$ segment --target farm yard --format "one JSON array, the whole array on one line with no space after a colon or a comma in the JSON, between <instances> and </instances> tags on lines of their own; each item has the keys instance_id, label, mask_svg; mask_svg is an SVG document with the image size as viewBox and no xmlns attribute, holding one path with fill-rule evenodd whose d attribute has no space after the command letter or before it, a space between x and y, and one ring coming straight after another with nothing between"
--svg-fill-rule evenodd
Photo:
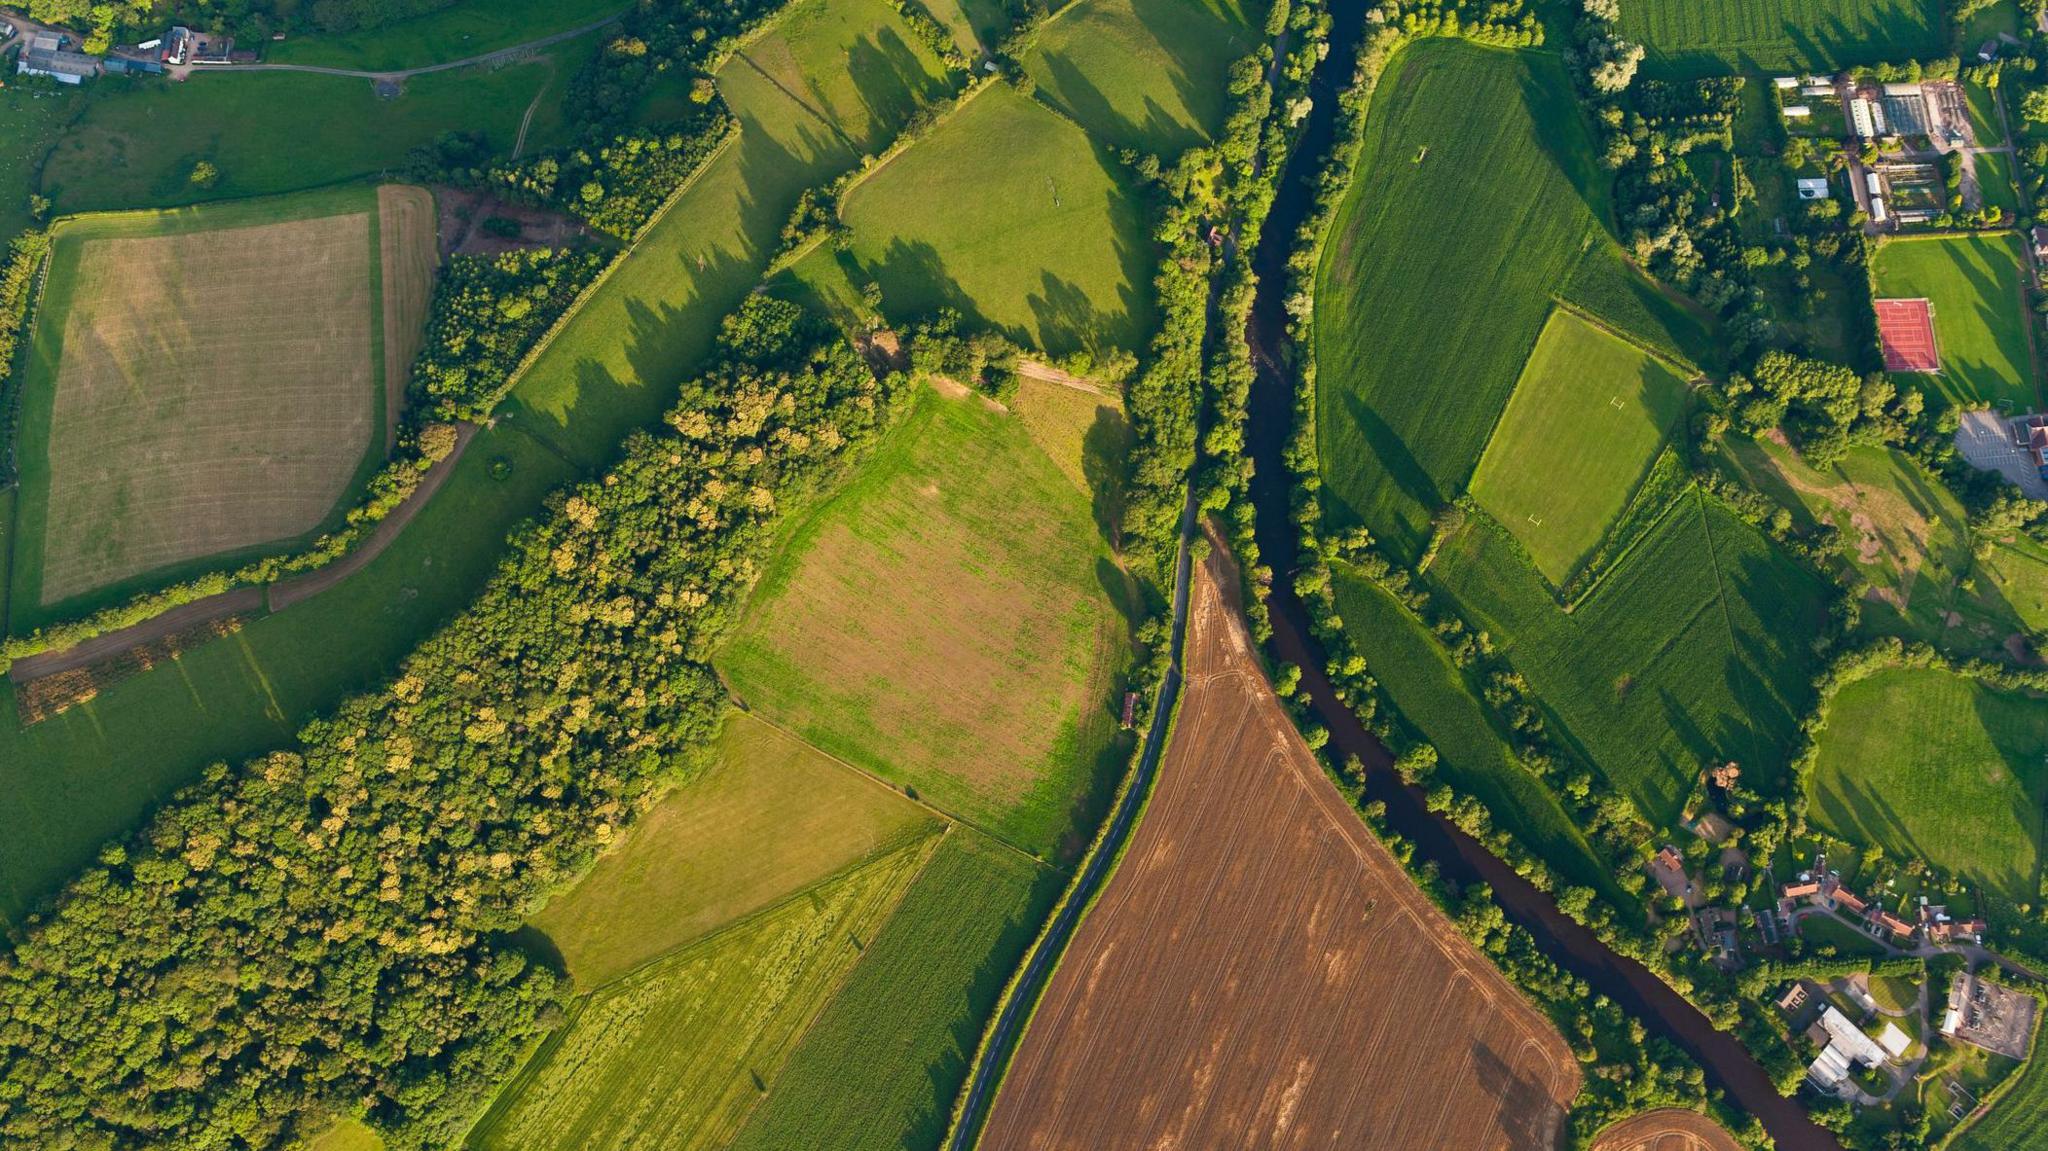
<instances>
[{"instance_id":1,"label":"farm yard","mask_svg":"<svg viewBox=\"0 0 2048 1151\"><path fill-rule=\"evenodd\" d=\"M1685 78L1714 73L1798 70L1823 73L1854 64L1939 56L1947 46L1947 28L1942 0L1718 0L1712 4L1690 0L1634 0L1621 6L1622 34L1647 47L1644 68L1651 76Z\"/></svg>"},{"instance_id":2,"label":"farm yard","mask_svg":"<svg viewBox=\"0 0 2048 1151\"><path fill-rule=\"evenodd\" d=\"M1472 479L1472 494L1528 548L1538 568L1554 584L1561 585L1589 556L1644 478L1685 406L1686 377L1670 363L1560 308L1548 320Z\"/></svg>"},{"instance_id":3,"label":"farm yard","mask_svg":"<svg viewBox=\"0 0 2048 1151\"><path fill-rule=\"evenodd\" d=\"M1470 522L1442 548L1429 579L1454 597L1469 624L1489 632L1498 651L1525 677L1558 735L1598 769L1656 827L1672 827L1703 763L1739 760L1747 781L1767 791L1782 779L1799 718L1810 705L1815 658L1810 643L1826 622L1823 581L1710 499L1689 493L1672 502L1654 528L1568 615L1496 525Z\"/></svg>"},{"instance_id":4,"label":"farm yard","mask_svg":"<svg viewBox=\"0 0 2048 1151\"><path fill-rule=\"evenodd\" d=\"M1810 807L1818 826L1854 841L1877 844L1894 858L1924 858L1950 873L1964 876L2005 900L2018 903L2037 899L2044 804L2048 804L2048 712L2037 699L2011 694L1937 669L1890 669L1844 686L1831 704L1808 787Z\"/></svg>"},{"instance_id":5,"label":"farm yard","mask_svg":"<svg viewBox=\"0 0 2048 1151\"><path fill-rule=\"evenodd\" d=\"M745 704L812 743L1043 859L1060 853L1063 834L1096 773L1123 762L1108 680L1129 650L1123 617L1124 579L1099 532L1087 500L1014 419L972 398L950 399L927 390L859 476L792 528L717 664L731 688Z\"/></svg>"},{"instance_id":6,"label":"farm yard","mask_svg":"<svg viewBox=\"0 0 2048 1151\"><path fill-rule=\"evenodd\" d=\"M1636 281L1601 222L1607 211L1605 180L1591 162L1591 141L1561 65L1550 55L1500 52L1451 41L1425 40L1401 51L1374 95L1358 177L1333 223L1317 277L1318 437L1325 513L1337 527L1363 523L1399 557L1419 554L1434 511L1460 492L1479 460L1553 307L1551 292L1566 284L1566 297L1661 348L1694 346L1693 318Z\"/></svg>"},{"instance_id":7,"label":"farm yard","mask_svg":"<svg viewBox=\"0 0 2048 1151\"><path fill-rule=\"evenodd\" d=\"M1186 149L1207 143L1221 127L1227 104L1226 77L1229 65L1254 47L1260 38L1257 0L1077 0L1050 22L1023 63L1043 98L1112 146L1136 148L1171 163Z\"/></svg>"},{"instance_id":8,"label":"farm yard","mask_svg":"<svg viewBox=\"0 0 2048 1151\"><path fill-rule=\"evenodd\" d=\"M1108 153L1074 124L1003 84L977 93L925 138L862 180L845 194L842 215L853 236L851 254L866 276L882 286L884 313L895 320L953 307L974 326L993 326L1020 343L1059 356L1078 350L1138 349L1155 324L1151 279L1158 253L1145 225L1145 208ZM999 197L985 194L992 174L999 172L1008 191Z\"/></svg>"},{"instance_id":9,"label":"farm yard","mask_svg":"<svg viewBox=\"0 0 2048 1151\"><path fill-rule=\"evenodd\" d=\"M38 318L26 395L11 624L23 631L96 596L134 591L139 581L302 539L326 524L383 453L386 400L385 321L396 324L387 337L414 346L428 306L419 266L433 257L433 229L419 226L419 190L387 195L361 188L175 214L127 214L71 220L56 229L51 285ZM380 223L393 223L391 242L382 241Z\"/></svg>"},{"instance_id":10,"label":"farm yard","mask_svg":"<svg viewBox=\"0 0 2048 1151\"><path fill-rule=\"evenodd\" d=\"M1896 377L1902 386L1930 388L1959 405L2003 404L2022 412L2038 405L2039 381L2024 308L2025 265L2020 238L2013 232L1963 236L1892 239L1882 243L1871 260L1873 289L1878 298L1926 298L1932 305L1940 371L1932 376L1909 372Z\"/></svg>"},{"instance_id":11,"label":"farm yard","mask_svg":"<svg viewBox=\"0 0 2048 1151\"><path fill-rule=\"evenodd\" d=\"M752 717L736 712L727 718L714 761L655 805L574 887L551 900L530 922L547 935L580 987L596 988L673 949L827 878L935 832L939 822L919 806Z\"/></svg>"},{"instance_id":12,"label":"farm yard","mask_svg":"<svg viewBox=\"0 0 2048 1151\"><path fill-rule=\"evenodd\" d=\"M1327 778L1268 686L1244 625L1222 590L1237 578L1214 557L1199 567L1191 591L1185 696L1143 819L1092 912L1081 921L1008 1068L978 1145L991 1151L1060 1146L1226 1146L1248 1138L1306 1146L1361 1139L1379 1147L1553 1147L1580 1078L1576 1060L1549 1023L1465 941L1370 833ZM1432 1021L1427 1030L1412 1027L1417 1011Z\"/></svg>"}]
</instances>

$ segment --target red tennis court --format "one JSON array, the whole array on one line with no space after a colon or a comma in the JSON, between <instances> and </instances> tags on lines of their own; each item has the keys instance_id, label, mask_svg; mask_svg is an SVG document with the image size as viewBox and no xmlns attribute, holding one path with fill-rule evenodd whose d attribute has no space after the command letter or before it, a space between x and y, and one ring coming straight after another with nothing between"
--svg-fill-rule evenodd
<instances>
[{"instance_id":1,"label":"red tennis court","mask_svg":"<svg viewBox=\"0 0 2048 1151\"><path fill-rule=\"evenodd\" d=\"M1941 368L1929 300L1922 298L1910 299L1877 299L1875 306L1884 363L1887 370L1897 372L1935 372Z\"/></svg>"}]
</instances>

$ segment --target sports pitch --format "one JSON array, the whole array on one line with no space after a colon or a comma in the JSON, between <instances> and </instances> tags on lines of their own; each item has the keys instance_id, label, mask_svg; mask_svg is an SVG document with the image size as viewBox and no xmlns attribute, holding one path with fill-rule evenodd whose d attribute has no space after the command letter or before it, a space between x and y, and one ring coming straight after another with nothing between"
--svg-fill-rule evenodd
<instances>
[{"instance_id":1,"label":"sports pitch","mask_svg":"<svg viewBox=\"0 0 2048 1151\"><path fill-rule=\"evenodd\" d=\"M1650 467L1685 404L1686 376L1665 361L1561 308L1552 313L1473 477L1471 493L1527 547L1538 568L1552 583L1560 586L1594 549Z\"/></svg>"},{"instance_id":2,"label":"sports pitch","mask_svg":"<svg viewBox=\"0 0 2048 1151\"><path fill-rule=\"evenodd\" d=\"M27 373L21 436L22 482L10 623L31 626L155 582L308 538L326 525L381 457L385 439L385 324L406 331L423 323L434 234L421 190L387 196L365 187L284 199L182 211L85 217L60 223ZM384 243L382 222L395 218L398 243ZM395 277L402 287L387 310L385 280Z\"/></svg>"},{"instance_id":3,"label":"sports pitch","mask_svg":"<svg viewBox=\"0 0 2048 1151\"><path fill-rule=\"evenodd\" d=\"M2004 403L2022 411L2037 406L2038 385L2033 351L2028 338L2023 286L2025 276L2021 240L2015 232L1916 238L1885 241L1871 259L1873 292L1880 299L1925 298L1931 306L1939 372L1902 374L1901 385L1932 389L1961 405Z\"/></svg>"}]
</instances>

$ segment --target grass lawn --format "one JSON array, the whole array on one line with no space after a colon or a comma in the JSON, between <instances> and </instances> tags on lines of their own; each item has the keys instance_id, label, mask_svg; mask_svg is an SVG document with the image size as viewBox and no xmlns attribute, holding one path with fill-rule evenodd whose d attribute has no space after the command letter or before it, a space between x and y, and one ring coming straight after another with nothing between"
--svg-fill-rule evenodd
<instances>
[{"instance_id":1,"label":"grass lawn","mask_svg":"<svg viewBox=\"0 0 2048 1151\"><path fill-rule=\"evenodd\" d=\"M297 546L332 526L384 454L384 270L380 197L374 188L360 187L179 211L86 217L60 222L26 372L18 460L22 484L10 623L16 632L123 597L169 573L214 568L233 558ZM432 229L409 228L410 247L432 254ZM394 263L390 273L404 279L414 251Z\"/></svg>"},{"instance_id":2,"label":"grass lawn","mask_svg":"<svg viewBox=\"0 0 2048 1151\"><path fill-rule=\"evenodd\" d=\"M950 831L895 913L864 951L860 962L791 1055L773 1089L729 1147L734 1151L783 1151L790 1148L832 1148L836 1151L936 1151L943 1138L954 1098L997 997L1056 893L1047 872L963 827Z\"/></svg>"},{"instance_id":3,"label":"grass lawn","mask_svg":"<svg viewBox=\"0 0 2048 1151\"><path fill-rule=\"evenodd\" d=\"M469 1139L481 1151L574 1151L601 1146L611 1151L693 1151L724 1146L764 1095L807 1028L886 921L930 852L916 844L825 884L613 983L580 1003L565 1026L546 1041L492 1107Z\"/></svg>"},{"instance_id":4,"label":"grass lawn","mask_svg":"<svg viewBox=\"0 0 2048 1151\"><path fill-rule=\"evenodd\" d=\"M2016 1073L2021 1077L1995 1104L1989 1112L1958 1132L1945 1147L1950 1151L2008 1151L2041 1146L2048 1138L2048 1058L2043 1058L2043 1047L2038 1034L2041 1023L2036 1019L2037 1034L2029 1058Z\"/></svg>"},{"instance_id":5,"label":"grass lawn","mask_svg":"<svg viewBox=\"0 0 2048 1151\"><path fill-rule=\"evenodd\" d=\"M876 14L875 0L843 0L874 16L865 27L817 17L779 27L725 64L717 76L720 89L741 125L741 137L710 162L671 210L644 235L631 258L615 270L518 382L512 394L515 417L590 467L607 460L628 430L654 422L674 401L677 385L710 349L719 321L755 287L779 244L779 233L802 191L859 165L859 156L838 127L792 96L751 62L754 58L822 62L815 67L836 72L819 83L850 84L874 107L906 108L906 93L931 91L942 66L923 49L891 10ZM844 64L857 44L884 39L908 41L922 70L908 76L878 66L854 75ZM808 78L791 89L808 91Z\"/></svg>"},{"instance_id":6,"label":"grass lawn","mask_svg":"<svg viewBox=\"0 0 2048 1151\"><path fill-rule=\"evenodd\" d=\"M1961 86L1965 99L1967 111L1977 145L1981 147L1995 147L2005 144L2006 140L1996 103L1998 92L1980 83L1964 82Z\"/></svg>"},{"instance_id":7,"label":"grass lawn","mask_svg":"<svg viewBox=\"0 0 2048 1151\"><path fill-rule=\"evenodd\" d=\"M344 1119L331 1126L306 1144L304 1151L383 1151L384 1143L375 1131L355 1119Z\"/></svg>"},{"instance_id":8,"label":"grass lawn","mask_svg":"<svg viewBox=\"0 0 2048 1151\"><path fill-rule=\"evenodd\" d=\"M1873 976L1868 979L1868 989L1873 1000L1883 1009L1893 1011L1903 1011L1911 1009L1917 1001L1919 980L1909 977L1885 976ZM1911 1030L1910 1022L1898 1021L1902 1029Z\"/></svg>"},{"instance_id":9,"label":"grass lawn","mask_svg":"<svg viewBox=\"0 0 2048 1151\"><path fill-rule=\"evenodd\" d=\"M728 718L715 761L700 775L674 790L635 824L577 885L552 899L530 922L548 935L581 988L596 988L685 943L844 869L934 832L941 823L918 805L754 718L736 712Z\"/></svg>"},{"instance_id":10,"label":"grass lawn","mask_svg":"<svg viewBox=\"0 0 2048 1151\"><path fill-rule=\"evenodd\" d=\"M1331 227L1317 281L1318 431L1325 511L1336 526L1363 523L1404 558L1418 554L1429 531L1430 515L1462 490L1517 382L1559 292L1656 347L1701 343L1674 330L1694 325L1690 317L1630 270L1604 229L1609 181L1593 162L1594 150L1561 62L1549 54L1503 52L1454 41L1425 40L1403 50L1375 91L1359 172Z\"/></svg>"},{"instance_id":11,"label":"grass lawn","mask_svg":"<svg viewBox=\"0 0 2048 1151\"><path fill-rule=\"evenodd\" d=\"M1988 588L1980 581L1979 594L1988 594L2018 617L2026 631L2036 634L2048 634L2048 549L2024 536L1997 546L1989 560L1981 568L1989 577Z\"/></svg>"},{"instance_id":12,"label":"grass lawn","mask_svg":"<svg viewBox=\"0 0 2048 1151\"><path fill-rule=\"evenodd\" d=\"M1832 947L1835 954L1842 956L1885 955L1884 948L1864 932L1830 915L1811 915L1799 920L1798 931L1811 948Z\"/></svg>"},{"instance_id":13,"label":"grass lawn","mask_svg":"<svg viewBox=\"0 0 2048 1151\"><path fill-rule=\"evenodd\" d=\"M1081 494L1012 416L992 411L977 398L949 399L927 391L854 480L790 527L733 637L716 662L739 699L811 743L1047 860L1058 855L1097 774L1121 764L1126 744L1111 712L1112 682L1127 657L1126 624L1118 609L1125 582Z\"/></svg>"},{"instance_id":14,"label":"grass lawn","mask_svg":"<svg viewBox=\"0 0 2048 1151\"><path fill-rule=\"evenodd\" d=\"M29 197L38 190L38 177L43 157L62 139L68 124L88 106L89 94L73 89L48 90L39 86L14 85L0 89L0 148L0 243L5 243L35 222L29 212Z\"/></svg>"},{"instance_id":15,"label":"grass lawn","mask_svg":"<svg viewBox=\"0 0 2048 1151\"><path fill-rule=\"evenodd\" d=\"M1377 682L1384 688L1407 723L1439 751L1439 775L1461 794L1473 794L1489 808L1495 823L1556 868L1569 882L1595 888L1624 907L1632 901L1615 886L1612 869L1603 864L1546 784L1521 766L1464 676L1426 627L1376 584L1340 566L1334 582L1340 616Z\"/></svg>"},{"instance_id":16,"label":"grass lawn","mask_svg":"<svg viewBox=\"0 0 2048 1151\"><path fill-rule=\"evenodd\" d=\"M1713 0L1637 0L1622 7L1621 34L1646 46L1645 73L1661 77L1687 77L1736 71L1750 72L1798 69L1827 72L1854 64L1940 56L1948 47L1948 26L1941 0Z\"/></svg>"},{"instance_id":17,"label":"grass lawn","mask_svg":"<svg viewBox=\"0 0 2048 1151\"><path fill-rule=\"evenodd\" d=\"M1528 548L1538 567L1553 584L1562 585L1594 549L1644 477L1686 404L1687 378L1668 363L1560 308L1552 313L1472 480L1472 494Z\"/></svg>"},{"instance_id":18,"label":"grass lawn","mask_svg":"<svg viewBox=\"0 0 2048 1151\"><path fill-rule=\"evenodd\" d=\"M719 321L759 280L800 190L857 162L844 148L800 152L821 135L814 120L750 69L734 61L719 79L742 122L744 136L727 148L563 332L521 386L514 409L477 437L444 488L388 550L340 586L150 671L105 688L94 701L39 724L22 728L9 698L0 698L0 918L11 919L88 862L105 840L122 835L153 805L213 761L237 762L289 739L305 717L378 682L431 629L468 601L498 561L507 530L541 508L544 495L580 472L522 429L571 445L590 466L607 459L626 430L657 419L706 352ZM511 466L503 481L489 475L497 459Z\"/></svg>"},{"instance_id":19,"label":"grass lawn","mask_svg":"<svg viewBox=\"0 0 2048 1151\"><path fill-rule=\"evenodd\" d=\"M952 307L976 325L995 327L1019 342L1057 355L1085 348L1140 349L1155 324L1151 284L1157 255L1146 224L1147 211L1106 151L1073 124L1000 83L976 95L929 135L855 186L845 196L841 214L853 233L854 258L884 290L884 312L895 322Z\"/></svg>"},{"instance_id":20,"label":"grass lawn","mask_svg":"<svg viewBox=\"0 0 2048 1151\"><path fill-rule=\"evenodd\" d=\"M1974 155L1972 160L1985 207L2004 210L2006 222L2010 223L2016 217L2019 210L2018 192L2014 182L2012 158L2009 154L1988 152Z\"/></svg>"},{"instance_id":21,"label":"grass lawn","mask_svg":"<svg viewBox=\"0 0 2048 1151\"><path fill-rule=\"evenodd\" d=\"M1741 479L1794 511L1801 529L1816 523L1832 524L1841 534L1840 562L1852 566L1873 590L1863 603L1863 626L1867 631L1952 646L1971 637L1951 624L1948 614L1956 611L1972 624L1986 613L1957 586L1973 571L1966 512L1954 494L1905 453L1867 445L1855 446L1825 472L1812 468L1789 446L1770 440L1753 441L1731 436L1724 443L1722 459ZM2001 628L1993 644L2018 625L2009 611L1992 616Z\"/></svg>"},{"instance_id":22,"label":"grass lawn","mask_svg":"<svg viewBox=\"0 0 2048 1151\"><path fill-rule=\"evenodd\" d=\"M1551 731L1594 765L1657 827L1672 827L1702 765L1732 759L1742 763L1746 783L1769 795L1782 778L1799 719L1810 705L1814 658L1809 644L1826 619L1823 582L1709 499L1691 494L1675 502L1660 522L1568 615L1559 609L1549 590L1494 526L1474 521L1444 546L1430 577L1453 595L1470 624L1488 631L1549 714Z\"/></svg>"},{"instance_id":23,"label":"grass lawn","mask_svg":"<svg viewBox=\"0 0 2048 1151\"><path fill-rule=\"evenodd\" d=\"M276 72L203 72L180 84L156 78L102 77L86 92L87 107L50 153L42 178L43 189L61 213L182 204L295 190L403 168L409 151L453 130L483 131L495 149L509 152L526 108L536 94L579 66L596 41L580 37L541 57L499 69L465 69L414 77L395 100L380 100L366 80L316 74ZM558 116L537 116L526 146L535 150L566 142L566 127ZM196 187L188 180L196 161L215 164L220 180L209 190Z\"/></svg>"},{"instance_id":24,"label":"grass lawn","mask_svg":"<svg viewBox=\"0 0 2048 1151\"><path fill-rule=\"evenodd\" d=\"M1932 374L1908 373L1895 375L1901 384L1930 389L1958 404L2008 403L2020 411L2037 405L2037 377L2027 332L2023 299L2024 261L2017 233L2004 232L1963 236L1885 240L1873 258L1874 293L1880 298L1928 298L1932 303L1942 371Z\"/></svg>"},{"instance_id":25,"label":"grass lawn","mask_svg":"<svg viewBox=\"0 0 2048 1151\"><path fill-rule=\"evenodd\" d=\"M370 71L392 71L463 59L539 39L598 21L626 10L626 0L463 0L440 11L361 32L339 35L312 34L264 45L264 62L325 66Z\"/></svg>"},{"instance_id":26,"label":"grass lawn","mask_svg":"<svg viewBox=\"0 0 2048 1151\"><path fill-rule=\"evenodd\" d=\"M1047 24L1023 62L1042 98L1071 115L1096 136L1116 146L1133 148L1171 162L1187 149L1208 142L1221 127L1227 111L1227 76L1230 65L1260 44L1262 11L1250 0L1077 0Z\"/></svg>"},{"instance_id":27,"label":"grass lawn","mask_svg":"<svg viewBox=\"0 0 2048 1151\"><path fill-rule=\"evenodd\" d=\"M1831 705L1808 787L1810 812L1817 825L1843 837L1879 845L1894 859L1924 858L1947 872L1967 877L2003 899L2025 903L2036 899L2043 804L2048 798L2048 708L2038 699L1999 691L1938 669L1890 669L1843 687Z\"/></svg>"}]
</instances>

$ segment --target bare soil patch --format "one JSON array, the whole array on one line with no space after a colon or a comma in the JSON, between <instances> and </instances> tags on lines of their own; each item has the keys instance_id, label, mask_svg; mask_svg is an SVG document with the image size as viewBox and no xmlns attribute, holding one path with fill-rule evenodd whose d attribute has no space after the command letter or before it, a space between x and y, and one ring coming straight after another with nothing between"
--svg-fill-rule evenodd
<instances>
[{"instance_id":1,"label":"bare soil patch","mask_svg":"<svg viewBox=\"0 0 2048 1151\"><path fill-rule=\"evenodd\" d=\"M1610 1126L1596 1138L1591 1151L1741 1151L1740 1146L1728 1132L1710 1119L1695 1112L1677 1109L1665 1109L1642 1114Z\"/></svg>"},{"instance_id":2,"label":"bare soil patch","mask_svg":"<svg viewBox=\"0 0 2048 1151\"><path fill-rule=\"evenodd\" d=\"M981 1144L990 1151L1109 1147L1198 1149L1219 1147L1554 1148L1580 1078L1576 1061L1560 1036L1422 894L1329 782L1263 677L1240 616L1226 601L1213 558L1194 582L1184 702L1150 804L1118 871L1073 939L1007 1075Z\"/></svg>"},{"instance_id":3,"label":"bare soil patch","mask_svg":"<svg viewBox=\"0 0 2048 1151\"><path fill-rule=\"evenodd\" d=\"M403 410L411 366L421 347L439 261L434 196L423 187L387 184L378 189L386 449L393 447Z\"/></svg>"},{"instance_id":4,"label":"bare soil patch","mask_svg":"<svg viewBox=\"0 0 2048 1151\"><path fill-rule=\"evenodd\" d=\"M441 256L462 255L493 256L516 250L560 247L595 238L597 234L575 217L508 201L488 191L437 185L433 190L439 225L439 249ZM493 216L518 222L521 231L515 236L498 235L484 228L484 222Z\"/></svg>"}]
</instances>

